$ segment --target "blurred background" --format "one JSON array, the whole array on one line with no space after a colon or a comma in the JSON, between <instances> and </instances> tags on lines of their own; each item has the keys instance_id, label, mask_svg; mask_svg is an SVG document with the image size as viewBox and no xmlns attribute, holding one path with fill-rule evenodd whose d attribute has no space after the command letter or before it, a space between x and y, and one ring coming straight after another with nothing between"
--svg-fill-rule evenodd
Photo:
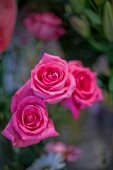
<instances>
[{"instance_id":1,"label":"blurred background","mask_svg":"<svg viewBox=\"0 0 113 170\"><path fill-rule=\"evenodd\" d=\"M80 113L80 118L76 121L73 119L69 111L63 108L59 105L51 105L50 110L51 116L55 123L56 128L60 135L60 136L53 139L46 140L36 145L25 148L19 149L12 147L11 143L0 134L0 170L24 170L30 167L30 170L55 170L59 169L46 166L44 167L39 166L40 162L44 164L44 159L41 160L41 155L45 153L44 148L47 142L52 141L61 141L65 144L69 145L73 145L81 150L81 156L76 160L72 162L68 161L63 161L67 164L61 169L68 170L113 170L113 93L113 0L23 0L16 0L17 6L17 17L12 39L7 48L0 55L0 132L5 127L11 116L10 111L10 101L13 94L30 76L30 72L34 67L44 52L47 52L51 54L57 55L68 60L80 60L87 66L93 69L97 73L98 79L98 83L103 91L104 97L104 101L100 103L97 103L90 108L85 110ZM24 22L26 18L36 11L36 13L45 12L51 12L62 20L61 26L64 31L54 38L50 38L44 39L40 36L35 34L32 30L27 29ZM46 32L47 36L53 33L54 29L52 25L47 28L45 24ZM37 167L33 167L32 164L38 158ZM51 157L50 166L52 163L52 157ZM1 22L0 27L1 29Z\"/></svg>"}]
</instances>

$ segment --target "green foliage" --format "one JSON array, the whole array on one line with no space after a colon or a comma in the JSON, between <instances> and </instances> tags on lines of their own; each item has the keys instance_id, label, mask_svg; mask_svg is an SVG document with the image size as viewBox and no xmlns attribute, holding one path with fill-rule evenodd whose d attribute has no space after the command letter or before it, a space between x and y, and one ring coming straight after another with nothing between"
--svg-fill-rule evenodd
<instances>
[{"instance_id":1,"label":"green foliage","mask_svg":"<svg viewBox=\"0 0 113 170\"><path fill-rule=\"evenodd\" d=\"M85 0L70 0L71 5L74 12L77 13L81 13L85 8Z\"/></svg>"},{"instance_id":2,"label":"green foliage","mask_svg":"<svg viewBox=\"0 0 113 170\"><path fill-rule=\"evenodd\" d=\"M104 0L94 0L95 4L97 5L101 5L106 1Z\"/></svg>"},{"instance_id":3,"label":"green foliage","mask_svg":"<svg viewBox=\"0 0 113 170\"><path fill-rule=\"evenodd\" d=\"M105 4L104 8L103 21L103 29L107 40L112 42L113 40L113 7L109 1L106 1Z\"/></svg>"},{"instance_id":4,"label":"green foliage","mask_svg":"<svg viewBox=\"0 0 113 170\"><path fill-rule=\"evenodd\" d=\"M99 54L103 54L107 56L110 69L112 69L113 67L113 1L111 0L93 0L83 1L79 1L69 0L71 9L72 7L72 12L73 16L69 17L69 20L73 29L75 30L75 34L78 33L81 37L81 41L82 41L86 40L89 44L90 48L92 49L92 53L93 53L97 54L94 56L98 58ZM111 92L111 88L107 88L110 87L112 87L112 83L113 83L111 74L108 78L107 85L108 86L104 86L105 82L104 83L105 79L100 79L101 85L103 87L108 91ZM87 47L89 46L85 47L85 44L84 47L81 47L81 50L84 51L84 48L89 48ZM106 76L103 72L103 77ZM84 61L84 59L82 56L82 60ZM96 60L92 60L93 63ZM108 81L109 82L111 83L108 84ZM89 59L91 60L90 56ZM98 77L102 77L102 74L101 76ZM76 46L78 45L77 43Z\"/></svg>"},{"instance_id":5,"label":"green foliage","mask_svg":"<svg viewBox=\"0 0 113 170\"><path fill-rule=\"evenodd\" d=\"M96 26L97 25L101 25L101 20L100 16L90 9L86 9L84 12L84 13L88 18L90 21L92 25Z\"/></svg>"},{"instance_id":6,"label":"green foliage","mask_svg":"<svg viewBox=\"0 0 113 170\"><path fill-rule=\"evenodd\" d=\"M89 22L84 19L82 19L76 16L72 16L71 18L70 16L70 22L75 31L82 36L86 38L89 38L90 36L90 27L88 23Z\"/></svg>"},{"instance_id":7,"label":"green foliage","mask_svg":"<svg viewBox=\"0 0 113 170\"><path fill-rule=\"evenodd\" d=\"M112 72L109 80L108 85L109 90L113 97L113 72Z\"/></svg>"}]
</instances>

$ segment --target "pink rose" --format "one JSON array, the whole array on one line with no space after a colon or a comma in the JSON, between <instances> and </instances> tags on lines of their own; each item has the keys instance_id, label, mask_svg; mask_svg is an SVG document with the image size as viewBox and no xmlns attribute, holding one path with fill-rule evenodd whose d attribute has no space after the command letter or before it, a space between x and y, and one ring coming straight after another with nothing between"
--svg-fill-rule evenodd
<instances>
[{"instance_id":1,"label":"pink rose","mask_svg":"<svg viewBox=\"0 0 113 170\"><path fill-rule=\"evenodd\" d=\"M18 91L17 91L12 100L11 107L12 112L13 114L11 119L8 124L2 132L2 134L12 142L13 146L18 147L25 147L34 144L38 143L42 140L49 137L58 136L58 134L55 130L52 120L48 117L48 113L46 109L46 107L43 101L37 97L33 95L33 93L31 89L30 88L30 81L29 81Z\"/></svg>"},{"instance_id":2,"label":"pink rose","mask_svg":"<svg viewBox=\"0 0 113 170\"><path fill-rule=\"evenodd\" d=\"M46 144L45 147L45 151L55 153L61 154L64 158L66 160L70 162L76 161L81 155L81 151L80 149L75 147L74 145L69 145L65 144L62 142L50 142Z\"/></svg>"},{"instance_id":3,"label":"pink rose","mask_svg":"<svg viewBox=\"0 0 113 170\"><path fill-rule=\"evenodd\" d=\"M79 62L74 61L70 61L69 63L68 61L68 67L69 71L74 77L76 83L76 87L71 97L72 98L66 99L63 101L63 105L67 108L71 110L74 117L74 118L78 118L80 108L81 109L83 109L90 106L94 103L98 101L103 99L102 93L101 90L97 84L97 78L95 73L90 70L90 69L85 67Z\"/></svg>"},{"instance_id":4,"label":"pink rose","mask_svg":"<svg viewBox=\"0 0 113 170\"><path fill-rule=\"evenodd\" d=\"M48 41L55 40L57 39L65 33L64 27L63 29L62 26L62 20L58 17L53 14L54 13L47 12L44 12L40 13L34 13L30 16L29 16L24 20L24 24L25 26L28 30L29 31L33 33L35 37L43 41Z\"/></svg>"},{"instance_id":5,"label":"pink rose","mask_svg":"<svg viewBox=\"0 0 113 170\"><path fill-rule=\"evenodd\" d=\"M75 81L72 75L68 71L68 66L66 61L57 56L50 55L46 53L45 53L43 57L33 70L32 69L31 76L31 86L36 95L45 100L46 102L51 103L55 103L61 101L62 99L70 97L75 87Z\"/></svg>"},{"instance_id":6,"label":"pink rose","mask_svg":"<svg viewBox=\"0 0 113 170\"><path fill-rule=\"evenodd\" d=\"M11 40L13 32L16 19L16 10L17 12L16 5L16 1L14 0L0 0L0 53L4 52L8 46Z\"/></svg>"}]
</instances>

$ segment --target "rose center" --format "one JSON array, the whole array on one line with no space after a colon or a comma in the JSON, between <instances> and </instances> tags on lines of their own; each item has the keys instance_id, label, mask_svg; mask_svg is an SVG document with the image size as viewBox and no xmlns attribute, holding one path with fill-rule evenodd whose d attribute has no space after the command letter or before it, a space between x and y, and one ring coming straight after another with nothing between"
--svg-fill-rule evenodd
<instances>
[{"instance_id":1,"label":"rose center","mask_svg":"<svg viewBox=\"0 0 113 170\"><path fill-rule=\"evenodd\" d=\"M37 109L39 108L31 105L30 105L26 107L23 112L22 117L22 123L26 128L30 130L33 129L37 128L37 126L39 126L42 121L42 118L40 113L40 109Z\"/></svg>"},{"instance_id":2,"label":"rose center","mask_svg":"<svg viewBox=\"0 0 113 170\"><path fill-rule=\"evenodd\" d=\"M48 79L53 80L57 79L58 77L58 73L56 72L52 72L48 74L47 77Z\"/></svg>"},{"instance_id":3,"label":"rose center","mask_svg":"<svg viewBox=\"0 0 113 170\"><path fill-rule=\"evenodd\" d=\"M34 114L30 114L28 113L25 120L26 123L30 123L34 121L35 119L35 114L33 113Z\"/></svg>"},{"instance_id":4,"label":"rose center","mask_svg":"<svg viewBox=\"0 0 113 170\"><path fill-rule=\"evenodd\" d=\"M81 75L78 75L77 80L77 86L80 90L87 91L90 89L91 85L91 81L89 76L85 74Z\"/></svg>"}]
</instances>

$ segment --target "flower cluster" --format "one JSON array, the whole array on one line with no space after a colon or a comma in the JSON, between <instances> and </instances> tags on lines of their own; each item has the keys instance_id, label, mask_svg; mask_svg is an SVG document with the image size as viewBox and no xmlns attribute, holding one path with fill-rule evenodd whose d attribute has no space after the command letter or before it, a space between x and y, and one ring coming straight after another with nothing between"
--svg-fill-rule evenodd
<instances>
[{"instance_id":1,"label":"flower cluster","mask_svg":"<svg viewBox=\"0 0 113 170\"><path fill-rule=\"evenodd\" d=\"M12 99L11 106L12 117L5 129L3 130L2 134L10 140L15 147L23 147L35 144L48 137L58 136L58 134L55 130L53 122L50 118L46 107L46 103L50 103L49 104L61 102L63 106L64 106L72 111L74 118L77 118L80 110L90 106L95 102L102 99L102 95L101 90L98 86L96 80L96 74L89 69L84 67L79 61L70 61L68 62L64 60L57 56L55 56L45 53L40 61L31 72L31 77L15 94Z\"/></svg>"}]
</instances>

